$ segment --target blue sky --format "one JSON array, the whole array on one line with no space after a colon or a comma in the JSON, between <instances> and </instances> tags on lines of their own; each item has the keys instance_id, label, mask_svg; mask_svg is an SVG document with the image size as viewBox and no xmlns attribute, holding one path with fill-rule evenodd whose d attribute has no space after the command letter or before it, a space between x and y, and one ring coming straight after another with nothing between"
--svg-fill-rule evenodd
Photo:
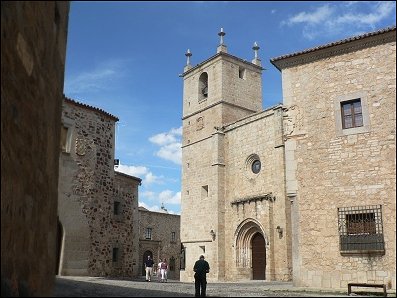
<instances>
[{"instance_id":1,"label":"blue sky","mask_svg":"<svg viewBox=\"0 0 397 298\"><path fill-rule=\"evenodd\" d=\"M255 40L260 47L259 56L265 69L262 76L263 84L263 108L282 102L281 73L268 61L274 57L291 53L366 32L375 30L396 24L396 1L370 2L353 1L341 2L252 2L216 1L156 2L144 1L140 2L71 2L68 33L64 93L70 98L102 109L120 118L116 126L116 158L120 159L121 164L117 170L141 178L143 182L139 189L139 204L153 211L159 211L162 203L170 213L180 214L182 95L183 81L178 75L182 73L186 60L185 53L188 48L192 53L191 64L195 65L215 54L219 41L218 31L223 27L226 34L224 41L230 54L251 61L254 56L252 47Z\"/></svg>"}]
</instances>

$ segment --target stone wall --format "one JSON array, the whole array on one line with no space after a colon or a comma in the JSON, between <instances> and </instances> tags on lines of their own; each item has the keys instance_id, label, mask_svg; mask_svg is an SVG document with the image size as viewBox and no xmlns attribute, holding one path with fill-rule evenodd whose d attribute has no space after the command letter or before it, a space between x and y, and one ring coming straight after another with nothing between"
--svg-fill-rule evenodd
<instances>
[{"instance_id":1,"label":"stone wall","mask_svg":"<svg viewBox=\"0 0 397 298\"><path fill-rule=\"evenodd\" d=\"M1 172L1 296L51 296L55 278L56 264L56 225L59 143L59 133L63 87L69 5L68 1L51 2L3 1L1 5Z\"/></svg>"},{"instance_id":2,"label":"stone wall","mask_svg":"<svg viewBox=\"0 0 397 298\"><path fill-rule=\"evenodd\" d=\"M154 270L157 270L157 266L160 258L162 259L166 258L169 266L172 258L174 261L174 266L168 270L168 279L174 279L179 280L179 279L181 244L180 229L180 216L172 214L157 212L152 212L140 207L139 210L139 240L140 238L139 247L139 271L142 276L144 272L144 253L147 251L151 251L153 255L153 259L155 264ZM152 231L151 239L146 239L146 229L151 227ZM175 239L172 239L172 233L175 232Z\"/></svg>"},{"instance_id":3,"label":"stone wall","mask_svg":"<svg viewBox=\"0 0 397 298\"><path fill-rule=\"evenodd\" d=\"M63 230L60 254L60 263L59 274L64 275L115 276L137 276L138 242L138 186L142 180L114 171L114 143L115 123L118 119L103 111L65 98L62 113L62 121L63 127L68 130L64 134L66 144L60 158L59 206L58 208L59 220ZM115 201L119 214L115 214ZM115 249L118 255L114 257Z\"/></svg>"},{"instance_id":4,"label":"stone wall","mask_svg":"<svg viewBox=\"0 0 397 298\"><path fill-rule=\"evenodd\" d=\"M395 31L373 37L371 45L366 38L349 43L350 48L343 50L337 55L328 54L325 58L282 69L284 103L288 109L285 121L286 132L287 190L293 200L294 244L294 285L301 286L332 288L346 288L348 282L384 283L395 290L396 284L396 200L396 67ZM385 254L363 254L342 255L339 246L338 207L381 205L382 209ZM364 121L364 127L342 130L341 125L340 101L361 98ZM387 35L388 41L382 41Z\"/></svg>"},{"instance_id":5,"label":"stone wall","mask_svg":"<svg viewBox=\"0 0 397 298\"><path fill-rule=\"evenodd\" d=\"M242 120L225 127L225 228L225 252L226 260L234 262L227 272L226 280L252 279L252 263L256 262L250 254L250 247L245 243L240 243L240 238L244 237L248 239L256 233L262 234L266 241L266 280L291 280L291 266L290 243L288 202L285 194L284 181L284 148L281 141L282 131L281 127L283 115L282 107L278 106ZM261 163L261 169L258 174L254 174L251 168L253 154ZM279 235L277 231L277 225L283 229L283 234Z\"/></svg>"}]
</instances>

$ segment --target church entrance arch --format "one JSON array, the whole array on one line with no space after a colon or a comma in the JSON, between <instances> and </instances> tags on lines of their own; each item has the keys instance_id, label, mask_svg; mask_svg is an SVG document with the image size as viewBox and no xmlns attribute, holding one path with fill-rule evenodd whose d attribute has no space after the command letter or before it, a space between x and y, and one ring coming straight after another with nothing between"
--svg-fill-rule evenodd
<instances>
[{"instance_id":1,"label":"church entrance arch","mask_svg":"<svg viewBox=\"0 0 397 298\"><path fill-rule=\"evenodd\" d=\"M153 255L152 251L148 250L146 250L143 255L142 268L142 275L146 275L145 266L144 264L147 259L149 255L153 261Z\"/></svg>"},{"instance_id":2,"label":"church entrance arch","mask_svg":"<svg viewBox=\"0 0 397 298\"><path fill-rule=\"evenodd\" d=\"M236 261L236 265L238 272L245 273L247 278L258 280L266 280L266 243L267 243L265 234L261 225L256 219L245 219L238 227L235 233Z\"/></svg>"}]
</instances>

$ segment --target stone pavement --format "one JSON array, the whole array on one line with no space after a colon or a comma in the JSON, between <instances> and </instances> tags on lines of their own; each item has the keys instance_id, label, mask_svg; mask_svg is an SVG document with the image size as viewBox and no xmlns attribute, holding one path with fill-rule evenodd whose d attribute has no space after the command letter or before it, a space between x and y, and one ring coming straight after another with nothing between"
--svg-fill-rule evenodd
<instances>
[{"instance_id":1,"label":"stone pavement","mask_svg":"<svg viewBox=\"0 0 397 298\"><path fill-rule=\"evenodd\" d=\"M147 283L144 279L116 279L100 277L73 277L57 276L55 286L54 297L194 297L194 282L189 283L170 280L166 283L161 283L156 280ZM212 297L312 297L348 297L347 291L335 291L331 292L318 289L297 288L292 286L291 282L248 281L246 282L226 282L208 283L207 288L207 296Z\"/></svg>"}]
</instances>

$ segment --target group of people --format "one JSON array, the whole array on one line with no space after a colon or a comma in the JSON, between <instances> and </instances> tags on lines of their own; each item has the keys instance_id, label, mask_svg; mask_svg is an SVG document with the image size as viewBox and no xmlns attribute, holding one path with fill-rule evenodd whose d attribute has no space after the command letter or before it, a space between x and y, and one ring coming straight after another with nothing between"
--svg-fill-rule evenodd
<instances>
[{"instance_id":1,"label":"group of people","mask_svg":"<svg viewBox=\"0 0 397 298\"><path fill-rule=\"evenodd\" d=\"M162 259L164 260L160 259L157 268L157 275L161 283L162 282L167 282L167 278L168 264L166 258ZM146 281L150 283L151 279L153 272L153 268L154 262L150 256L148 256L148 258L145 262L146 277Z\"/></svg>"},{"instance_id":2,"label":"group of people","mask_svg":"<svg viewBox=\"0 0 397 298\"><path fill-rule=\"evenodd\" d=\"M206 284L207 286L206 275L210 271L209 263L205 259L204 255L201 255L199 259L195 263L193 268L195 281L195 297L206 297ZM160 260L158 264L157 273L158 277L160 278L160 282L167 282L167 275L168 265L165 257L164 260ZM149 255L148 258L145 262L146 276L146 281L151 281L151 277L153 273L153 268L154 262Z\"/></svg>"}]
</instances>

